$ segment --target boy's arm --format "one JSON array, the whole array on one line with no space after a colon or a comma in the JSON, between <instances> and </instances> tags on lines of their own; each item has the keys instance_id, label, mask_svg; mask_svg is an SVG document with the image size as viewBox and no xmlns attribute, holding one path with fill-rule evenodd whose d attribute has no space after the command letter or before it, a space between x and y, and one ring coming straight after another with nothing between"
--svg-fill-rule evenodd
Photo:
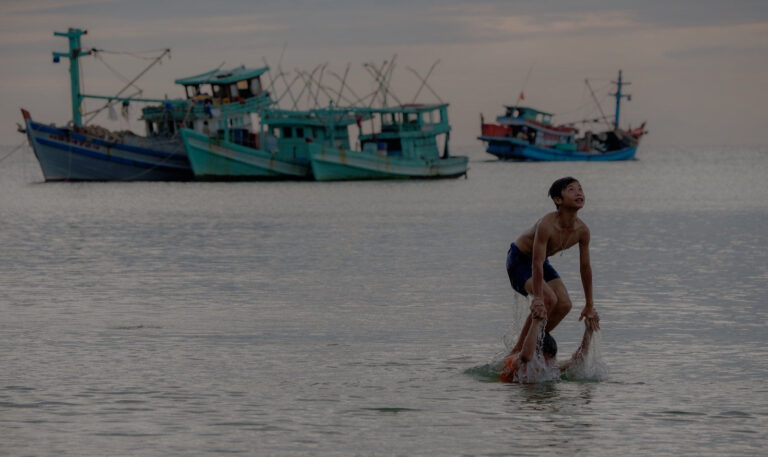
<instances>
[{"instance_id":1,"label":"boy's arm","mask_svg":"<svg viewBox=\"0 0 768 457\"><path fill-rule=\"evenodd\" d=\"M594 309L592 282L592 273L589 250L590 234L589 229L585 227L585 231L579 241L580 263L580 274L585 296L586 304L579 318L579 322L586 317L585 325L594 330L599 330L599 316Z\"/></svg>"},{"instance_id":2,"label":"boy's arm","mask_svg":"<svg viewBox=\"0 0 768 457\"><path fill-rule=\"evenodd\" d=\"M541 331L541 326L544 321L542 319L534 318L525 337L520 354L520 361L526 363L533 359L537 344L538 336Z\"/></svg>"},{"instance_id":3,"label":"boy's arm","mask_svg":"<svg viewBox=\"0 0 768 457\"><path fill-rule=\"evenodd\" d=\"M584 333L583 338L578 348L574 353L570 359L557 363L560 370L565 370L571 367L575 363L580 360L584 358L584 355L588 352L592 337L593 333L592 329L585 325L585 329Z\"/></svg>"},{"instance_id":4,"label":"boy's arm","mask_svg":"<svg viewBox=\"0 0 768 457\"><path fill-rule=\"evenodd\" d=\"M543 264L546 259L546 252L547 244L550 234L546 224L539 222L535 230L532 251L532 285L533 299L531 305L531 309L533 317L542 319L546 319L546 308L544 307L543 292Z\"/></svg>"}]
</instances>

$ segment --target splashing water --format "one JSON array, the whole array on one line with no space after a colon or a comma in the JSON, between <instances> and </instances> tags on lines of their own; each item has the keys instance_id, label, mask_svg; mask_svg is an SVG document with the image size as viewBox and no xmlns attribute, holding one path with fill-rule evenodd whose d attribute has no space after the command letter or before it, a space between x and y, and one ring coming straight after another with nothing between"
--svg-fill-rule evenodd
<instances>
[{"instance_id":1,"label":"splashing water","mask_svg":"<svg viewBox=\"0 0 768 457\"><path fill-rule=\"evenodd\" d=\"M514 346L528 316L530 307L531 297L523 297L515 293L514 300L514 304L512 307L512 318L508 329L502 337L502 341L506 349L505 355L509 354Z\"/></svg>"},{"instance_id":2,"label":"splashing water","mask_svg":"<svg viewBox=\"0 0 768 457\"><path fill-rule=\"evenodd\" d=\"M607 366L603 361L601 353L601 333L598 331L592 334L591 341L587 351L582 358L568 368L563 374L563 380L591 381L601 381L607 378L608 372Z\"/></svg>"},{"instance_id":3,"label":"splashing water","mask_svg":"<svg viewBox=\"0 0 768 457\"><path fill-rule=\"evenodd\" d=\"M535 383L553 381L560 378L560 372L554 359L546 360L543 354L543 342L545 334L545 323L540 326L539 333L537 339L536 349L532 360L523 365L514 376L513 381L523 383Z\"/></svg>"},{"instance_id":4,"label":"splashing water","mask_svg":"<svg viewBox=\"0 0 768 457\"><path fill-rule=\"evenodd\" d=\"M545 332L543 325L537 338L537 347L533 358L517 373L512 378L513 382L526 383L537 383L561 380L568 381L601 381L607 378L608 370L602 358L601 351L601 336L600 331L593 333L589 347L585 354L565 371L561 373L554 361L548 361L543 357L542 346ZM486 381L498 381L504 369L505 361L517 341L518 336L528 316L529 299L515 296L515 305L512 308L513 315L509 326L502 338L505 350L498 352L489 363L468 369L466 373Z\"/></svg>"}]
</instances>

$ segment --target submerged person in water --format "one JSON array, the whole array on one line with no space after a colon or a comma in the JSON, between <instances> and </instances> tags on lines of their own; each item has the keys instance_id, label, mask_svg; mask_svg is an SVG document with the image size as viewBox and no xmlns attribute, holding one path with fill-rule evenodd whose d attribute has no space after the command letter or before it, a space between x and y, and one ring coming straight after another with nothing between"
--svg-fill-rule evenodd
<instances>
[{"instance_id":1,"label":"submerged person in water","mask_svg":"<svg viewBox=\"0 0 768 457\"><path fill-rule=\"evenodd\" d=\"M500 380L504 382L514 382L527 383L552 380L556 376L558 377L567 370L583 360L589 349L594 329L593 327L585 325L585 331L581 342L578 348L569 359L558 362L556 358L557 352L557 344L555 340L549 333L545 331L540 345L541 347L540 357L536 360L537 356L536 351L545 321L539 318L534 318L525 335L520 350L511 352L501 363Z\"/></svg>"},{"instance_id":2,"label":"submerged person in water","mask_svg":"<svg viewBox=\"0 0 768 457\"><path fill-rule=\"evenodd\" d=\"M589 250L590 232L586 224L576 214L585 205L585 194L579 181L572 177L565 177L554 182L548 192L556 207L556 211L546 214L512 243L508 252L506 267L512 288L523 296L533 295L530 307L531 311L522 329L512 353L521 352L523 343L534 319L545 321L545 334L551 332L571 310L572 304L566 288L558 273L549 263L548 257L579 244L580 272L586 303L578 321L585 319L586 327L594 331L599 330L599 316L594 307L592 288L592 275Z\"/></svg>"}]
</instances>

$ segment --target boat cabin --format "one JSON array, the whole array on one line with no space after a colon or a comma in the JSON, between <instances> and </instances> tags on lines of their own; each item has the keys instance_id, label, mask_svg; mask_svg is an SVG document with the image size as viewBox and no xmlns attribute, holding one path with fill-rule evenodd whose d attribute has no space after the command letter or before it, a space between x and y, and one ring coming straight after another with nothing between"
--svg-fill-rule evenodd
<instances>
[{"instance_id":1,"label":"boat cabin","mask_svg":"<svg viewBox=\"0 0 768 457\"><path fill-rule=\"evenodd\" d=\"M363 109L359 112L365 112L367 116L378 120L378 128L374 125L369 132L364 132L365 124L361 125L359 139L362 151L381 155L429 158L439 156L437 141L437 135L446 134L446 150L447 148L447 135L451 128L448 119L447 109L449 105L445 104L426 105L422 104L410 104L389 108L377 108Z\"/></svg>"},{"instance_id":2,"label":"boat cabin","mask_svg":"<svg viewBox=\"0 0 768 457\"><path fill-rule=\"evenodd\" d=\"M293 111L268 108L264 110L262 122L264 142L260 141L257 134L256 144L251 146L279 156L283 156L299 163L309 162L309 144L313 143L348 149L350 144L349 126L363 119L346 109L317 109L305 111Z\"/></svg>"},{"instance_id":3,"label":"boat cabin","mask_svg":"<svg viewBox=\"0 0 768 457\"><path fill-rule=\"evenodd\" d=\"M174 100L167 100L158 105L147 106L142 109L142 115L139 119L145 121L146 136L151 137L171 137L175 136L180 128L192 128L193 122L188 116L187 101L179 98Z\"/></svg>"},{"instance_id":4,"label":"boat cabin","mask_svg":"<svg viewBox=\"0 0 768 457\"><path fill-rule=\"evenodd\" d=\"M187 99L192 100L198 100L202 97L209 98L214 105L227 104L235 100L248 99L262 94L263 90L261 75L268 71L268 67L254 68L248 68L241 66L233 69L225 70L217 69L191 77L176 79L175 83L184 86Z\"/></svg>"},{"instance_id":5,"label":"boat cabin","mask_svg":"<svg viewBox=\"0 0 768 457\"><path fill-rule=\"evenodd\" d=\"M545 125L551 125L553 114L545 112L529 107L523 106L509 105L505 107L505 114L499 118L499 122L503 119L508 120L514 119L530 121Z\"/></svg>"}]
</instances>

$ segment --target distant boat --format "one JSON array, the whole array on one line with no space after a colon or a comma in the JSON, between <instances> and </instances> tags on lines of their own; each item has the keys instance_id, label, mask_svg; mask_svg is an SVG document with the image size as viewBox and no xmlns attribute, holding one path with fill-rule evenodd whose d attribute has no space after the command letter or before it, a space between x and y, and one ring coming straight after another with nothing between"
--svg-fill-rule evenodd
<instances>
[{"instance_id":1,"label":"distant boat","mask_svg":"<svg viewBox=\"0 0 768 457\"><path fill-rule=\"evenodd\" d=\"M80 39L87 31L70 28L67 32L54 35L69 38L69 53L53 52L54 62L58 62L62 57L70 59L70 70L72 105L72 121L64 126L47 125L33 120L29 112L22 108L22 113L26 126L24 130L37 158L46 181L172 181L193 179L194 176L178 131L183 126L202 128L229 104L267 104L268 94L262 91L258 71L241 71L252 75L250 79L237 81L233 84L211 84L213 94L205 95L199 92L200 84L184 84L188 98L171 100L83 94L80 89L79 58L99 51L81 49ZM133 102L156 104L142 109L142 118L146 126L146 136L141 136L129 131L113 132L101 127L83 124L82 102L85 98L106 100L108 104L121 103L124 108ZM168 49L149 66L150 67L168 53Z\"/></svg>"},{"instance_id":2,"label":"distant boat","mask_svg":"<svg viewBox=\"0 0 768 457\"><path fill-rule=\"evenodd\" d=\"M344 145L310 144L309 148L314 179L322 181L337 180L400 179L452 178L467 174L467 157L449 156L449 144L450 126L447 113L448 104L423 105L419 103L388 108L355 108L359 132L358 139L360 150L354 150ZM363 120L369 120L373 126L369 132L363 133ZM444 135L444 148L441 156L437 140L440 135Z\"/></svg>"},{"instance_id":3,"label":"distant boat","mask_svg":"<svg viewBox=\"0 0 768 457\"><path fill-rule=\"evenodd\" d=\"M552 123L552 114L531 107L516 105L505 106L505 113L497 117L496 124L487 124L481 121L481 135L477 138L487 143L486 152L502 159L526 161L610 161L629 160L634 158L641 138L645 133L645 123L634 129L623 129L619 127L620 104L622 98L630 99L629 95L622 93L622 87L630 83L622 81L622 71L618 72L616 96L616 108L612 128L598 133L588 131L578 137L579 131L571 125L556 125ZM593 121L607 121L604 117Z\"/></svg>"},{"instance_id":4,"label":"distant boat","mask_svg":"<svg viewBox=\"0 0 768 457\"><path fill-rule=\"evenodd\" d=\"M334 147L349 147L348 125L355 123L356 116L345 109L282 110L270 107L258 110L260 121L258 126L251 126L245 119L249 112L235 113L229 117L223 128L212 134L202 134L189 129L182 129L181 133L196 177L204 179L226 180L313 179L309 150L311 144L335 145Z\"/></svg>"}]
</instances>

